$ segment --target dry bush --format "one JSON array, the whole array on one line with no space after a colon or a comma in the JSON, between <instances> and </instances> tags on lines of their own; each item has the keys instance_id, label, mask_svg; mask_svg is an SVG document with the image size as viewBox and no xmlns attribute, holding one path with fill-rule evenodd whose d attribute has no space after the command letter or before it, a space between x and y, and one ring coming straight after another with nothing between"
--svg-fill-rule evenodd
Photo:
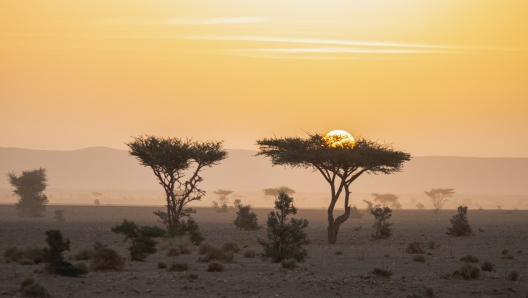
<instances>
[{"instance_id":1,"label":"dry bush","mask_svg":"<svg viewBox=\"0 0 528 298\"><path fill-rule=\"evenodd\" d=\"M168 271L172 271L181 272L186 271L189 269L189 265L186 263L173 262L170 266L169 265Z\"/></svg>"},{"instance_id":2,"label":"dry bush","mask_svg":"<svg viewBox=\"0 0 528 298\"><path fill-rule=\"evenodd\" d=\"M422 255L417 255L413 257L413 261L418 262L425 262L425 257Z\"/></svg>"},{"instance_id":3,"label":"dry bush","mask_svg":"<svg viewBox=\"0 0 528 298\"><path fill-rule=\"evenodd\" d=\"M166 263L162 262L158 262L157 267L159 269L164 269L168 267Z\"/></svg>"},{"instance_id":4,"label":"dry bush","mask_svg":"<svg viewBox=\"0 0 528 298\"><path fill-rule=\"evenodd\" d=\"M224 244L223 243L221 250L226 253L230 251L234 253L238 253L240 250L240 249L236 243L232 242L228 242Z\"/></svg>"},{"instance_id":5,"label":"dry bush","mask_svg":"<svg viewBox=\"0 0 528 298\"><path fill-rule=\"evenodd\" d=\"M21 250L16 247L8 247L4 252L4 256L6 263L17 262L22 265L32 265L47 261L47 255L44 248L38 247L31 247L24 250Z\"/></svg>"},{"instance_id":6,"label":"dry bush","mask_svg":"<svg viewBox=\"0 0 528 298\"><path fill-rule=\"evenodd\" d=\"M478 279L480 275L480 269L472 264L466 263L461 267L453 273L453 275L462 277L463 279L467 280L474 279Z\"/></svg>"},{"instance_id":7,"label":"dry bush","mask_svg":"<svg viewBox=\"0 0 528 298\"><path fill-rule=\"evenodd\" d=\"M507 279L512 281L516 281L518 278L519 277L519 273L518 272L514 270L515 271L512 271L508 274Z\"/></svg>"},{"instance_id":8,"label":"dry bush","mask_svg":"<svg viewBox=\"0 0 528 298\"><path fill-rule=\"evenodd\" d=\"M45 287L36 281L34 278L30 277L25 277L21 283L21 286L20 291L23 297L40 297L44 298L51 297L51 296Z\"/></svg>"},{"instance_id":9,"label":"dry bush","mask_svg":"<svg viewBox=\"0 0 528 298\"><path fill-rule=\"evenodd\" d=\"M379 276L387 277L391 277L393 274L392 270L389 269L384 267L378 268L380 267L376 267L372 272L372 274Z\"/></svg>"},{"instance_id":10,"label":"dry bush","mask_svg":"<svg viewBox=\"0 0 528 298\"><path fill-rule=\"evenodd\" d=\"M179 247L171 247L167 252L166 256L172 257L174 256L178 256L180 255L180 251Z\"/></svg>"},{"instance_id":11,"label":"dry bush","mask_svg":"<svg viewBox=\"0 0 528 298\"><path fill-rule=\"evenodd\" d=\"M495 271L495 266L492 262L488 261L486 261L482 263L481 266L482 271L486 271L490 272Z\"/></svg>"},{"instance_id":12,"label":"dry bush","mask_svg":"<svg viewBox=\"0 0 528 298\"><path fill-rule=\"evenodd\" d=\"M509 260L514 259L514 256L512 254L509 253L502 256L503 259L511 259Z\"/></svg>"},{"instance_id":13,"label":"dry bush","mask_svg":"<svg viewBox=\"0 0 528 298\"><path fill-rule=\"evenodd\" d=\"M200 244L199 249L199 254L202 255L206 254L208 250L213 246L207 242L204 242Z\"/></svg>"},{"instance_id":14,"label":"dry bush","mask_svg":"<svg viewBox=\"0 0 528 298\"><path fill-rule=\"evenodd\" d=\"M232 262L234 258L234 255L232 251L223 252L223 251L215 247L210 246L206 251L205 255L204 256L199 258L199 261L204 262L209 262L214 260L228 262Z\"/></svg>"},{"instance_id":15,"label":"dry bush","mask_svg":"<svg viewBox=\"0 0 528 298\"><path fill-rule=\"evenodd\" d=\"M249 249L244 252L244 258L254 258L256 257L256 253L255 250L251 249Z\"/></svg>"},{"instance_id":16,"label":"dry bush","mask_svg":"<svg viewBox=\"0 0 528 298\"><path fill-rule=\"evenodd\" d=\"M108 269L121 271L124 270L125 264L123 259L117 252L110 248L102 245L100 243L96 243L95 248L95 252L92 257L91 261L92 261L90 268L95 271Z\"/></svg>"},{"instance_id":17,"label":"dry bush","mask_svg":"<svg viewBox=\"0 0 528 298\"><path fill-rule=\"evenodd\" d=\"M217 262L212 262L214 263L210 263L207 269L207 272L223 272L224 270L224 268L222 264Z\"/></svg>"},{"instance_id":18,"label":"dry bush","mask_svg":"<svg viewBox=\"0 0 528 298\"><path fill-rule=\"evenodd\" d=\"M76 260L90 260L94 254L96 252L92 249L87 249L85 248L73 255L71 259Z\"/></svg>"},{"instance_id":19,"label":"dry bush","mask_svg":"<svg viewBox=\"0 0 528 298\"><path fill-rule=\"evenodd\" d=\"M509 253L509 250L505 249L502 250L502 255L505 255Z\"/></svg>"},{"instance_id":20,"label":"dry bush","mask_svg":"<svg viewBox=\"0 0 528 298\"><path fill-rule=\"evenodd\" d=\"M194 272L188 272L182 277L189 279L194 280L198 279L199 276L198 273Z\"/></svg>"},{"instance_id":21,"label":"dry bush","mask_svg":"<svg viewBox=\"0 0 528 298\"><path fill-rule=\"evenodd\" d=\"M409 244L406 249L406 252L410 254L424 254L425 252L424 248L422 246L419 242L416 241Z\"/></svg>"},{"instance_id":22,"label":"dry bush","mask_svg":"<svg viewBox=\"0 0 528 298\"><path fill-rule=\"evenodd\" d=\"M479 259L475 256L471 255L467 255L463 257L459 260L466 262L467 263L478 263L479 261Z\"/></svg>"},{"instance_id":23,"label":"dry bush","mask_svg":"<svg viewBox=\"0 0 528 298\"><path fill-rule=\"evenodd\" d=\"M335 254L337 255L341 255L344 253L341 251L336 251Z\"/></svg>"},{"instance_id":24,"label":"dry bush","mask_svg":"<svg viewBox=\"0 0 528 298\"><path fill-rule=\"evenodd\" d=\"M425 291L425 296L429 297L433 297L435 296L434 291L434 289L432 288L427 288Z\"/></svg>"},{"instance_id":25,"label":"dry bush","mask_svg":"<svg viewBox=\"0 0 528 298\"><path fill-rule=\"evenodd\" d=\"M436 247L436 245L434 241L429 241L427 244L427 248L430 249L435 249Z\"/></svg>"},{"instance_id":26,"label":"dry bush","mask_svg":"<svg viewBox=\"0 0 528 298\"><path fill-rule=\"evenodd\" d=\"M281 267L285 269L293 269L297 267L297 263L296 259L292 258L287 258L289 259L283 259L281 262Z\"/></svg>"}]
</instances>

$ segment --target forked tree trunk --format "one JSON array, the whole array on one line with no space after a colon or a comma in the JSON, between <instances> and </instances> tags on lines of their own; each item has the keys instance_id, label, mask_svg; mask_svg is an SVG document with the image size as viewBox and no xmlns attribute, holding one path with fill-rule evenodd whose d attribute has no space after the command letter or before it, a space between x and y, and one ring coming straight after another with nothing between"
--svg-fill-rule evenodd
<instances>
[{"instance_id":1,"label":"forked tree trunk","mask_svg":"<svg viewBox=\"0 0 528 298\"><path fill-rule=\"evenodd\" d=\"M328 209L328 244L335 244L337 240L337 236L339 231L340 225L346 221L350 217L351 207L348 205L350 196L350 192L348 189L348 185L344 186L345 192L345 197L344 201L345 207L345 212L334 220L333 213L335 205L338 199L338 194L332 194L332 200L330 205ZM332 193L334 190L332 188Z\"/></svg>"}]
</instances>

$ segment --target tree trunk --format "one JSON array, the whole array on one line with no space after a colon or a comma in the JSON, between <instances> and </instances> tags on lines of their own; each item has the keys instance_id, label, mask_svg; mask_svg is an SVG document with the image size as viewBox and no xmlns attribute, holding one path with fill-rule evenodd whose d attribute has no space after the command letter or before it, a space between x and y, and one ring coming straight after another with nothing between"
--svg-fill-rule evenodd
<instances>
[{"instance_id":1,"label":"tree trunk","mask_svg":"<svg viewBox=\"0 0 528 298\"><path fill-rule=\"evenodd\" d=\"M350 214L350 210L351 208L349 206L345 208L345 212L334 220L333 219L333 215L331 218L329 215L328 238L328 243L331 244L335 244L337 240L337 236L339 231L340 225L346 221L349 218Z\"/></svg>"}]
</instances>

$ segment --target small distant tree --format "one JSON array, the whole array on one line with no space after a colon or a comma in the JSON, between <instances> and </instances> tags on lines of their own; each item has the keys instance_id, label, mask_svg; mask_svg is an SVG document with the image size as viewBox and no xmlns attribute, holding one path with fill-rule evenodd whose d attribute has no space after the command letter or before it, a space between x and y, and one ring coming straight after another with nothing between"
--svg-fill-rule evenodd
<instances>
[{"instance_id":1,"label":"small distant tree","mask_svg":"<svg viewBox=\"0 0 528 298\"><path fill-rule=\"evenodd\" d=\"M287 186L278 186L280 187L271 188L267 188L263 189L263 192L265 196L273 196L276 200L281 191L287 193L285 194L290 195L295 194L295 190Z\"/></svg>"},{"instance_id":2,"label":"small distant tree","mask_svg":"<svg viewBox=\"0 0 528 298\"><path fill-rule=\"evenodd\" d=\"M217 189L213 193L219 196L217 200L212 202L212 205L216 212L227 212L228 210L228 206L229 200L228 196L234 192L230 190L221 189Z\"/></svg>"},{"instance_id":3,"label":"small distant tree","mask_svg":"<svg viewBox=\"0 0 528 298\"><path fill-rule=\"evenodd\" d=\"M392 217L392 210L388 207L376 207L370 212L375 218L375 222L373 226L376 230L375 234L372 235L373 238L380 239L386 238L391 236L392 232L390 226L393 224L386 221Z\"/></svg>"},{"instance_id":4,"label":"small distant tree","mask_svg":"<svg viewBox=\"0 0 528 298\"><path fill-rule=\"evenodd\" d=\"M8 181L14 188L13 193L19 197L19 201L15 205L19 216L26 217L43 217L46 210L45 204L49 203L47 197L43 193L47 186L47 180L46 169L41 168L30 171L24 171L19 175L13 172L8 172Z\"/></svg>"},{"instance_id":5,"label":"small distant tree","mask_svg":"<svg viewBox=\"0 0 528 298\"><path fill-rule=\"evenodd\" d=\"M364 200L362 201L365 202L367 204L367 208L366 210L367 212L371 212L373 210L374 206L373 202L372 201Z\"/></svg>"},{"instance_id":6,"label":"small distant tree","mask_svg":"<svg viewBox=\"0 0 528 298\"><path fill-rule=\"evenodd\" d=\"M101 204L99 199L95 199L94 202L94 203L96 206L100 206Z\"/></svg>"},{"instance_id":7,"label":"small distant tree","mask_svg":"<svg viewBox=\"0 0 528 298\"><path fill-rule=\"evenodd\" d=\"M132 244L129 249L132 261L144 261L149 254L153 254L157 251L155 247L157 243L153 238L163 237L166 231L156 226L138 226L132 221L128 221L125 219L122 224L111 228L112 232L119 234L123 234L125 237L124 241L130 240Z\"/></svg>"},{"instance_id":8,"label":"small distant tree","mask_svg":"<svg viewBox=\"0 0 528 298\"><path fill-rule=\"evenodd\" d=\"M453 226L448 228L448 232L446 232L446 234L454 236L470 236L472 233L472 229L467 218L467 211L468 207L466 206L459 206L458 209L458 213L451 218L450 221L452 225Z\"/></svg>"},{"instance_id":9,"label":"small distant tree","mask_svg":"<svg viewBox=\"0 0 528 298\"><path fill-rule=\"evenodd\" d=\"M502 210L503 204L500 202L496 202L496 205L498 210Z\"/></svg>"},{"instance_id":10,"label":"small distant tree","mask_svg":"<svg viewBox=\"0 0 528 298\"><path fill-rule=\"evenodd\" d=\"M65 218L64 214L65 210L59 209L60 210L55 210L54 213L54 219L58 221L65 221Z\"/></svg>"},{"instance_id":11,"label":"small distant tree","mask_svg":"<svg viewBox=\"0 0 528 298\"><path fill-rule=\"evenodd\" d=\"M417 209L419 210L423 210L425 208L424 204L420 203L416 204Z\"/></svg>"},{"instance_id":12,"label":"small distant tree","mask_svg":"<svg viewBox=\"0 0 528 298\"><path fill-rule=\"evenodd\" d=\"M152 136L141 136L136 138L131 142L126 144L130 149L129 153L138 159L142 165L150 167L164 189L166 197L166 212L160 211L154 212L166 226L169 236L176 236L180 230L179 226L183 221L179 220L184 217L188 217L197 211L186 206L188 203L200 200L206 192L199 188L199 183L203 181L200 172L206 168L217 164L228 156L227 151L223 150L221 141L198 142L188 139L184 140L177 138L160 138Z\"/></svg>"},{"instance_id":13,"label":"small distant tree","mask_svg":"<svg viewBox=\"0 0 528 298\"><path fill-rule=\"evenodd\" d=\"M264 250L262 254L262 259L271 258L273 262L280 262L284 259L292 258L298 261L303 261L307 255L307 251L303 246L309 244L306 233L302 230L308 226L308 221L305 219L298 219L290 218L288 223L288 216L293 215L297 213L297 209L293 204L293 198L289 196L282 190L275 201L275 207L276 211L271 211L268 216L267 225L267 241L258 239L258 242L262 245Z\"/></svg>"},{"instance_id":14,"label":"small distant tree","mask_svg":"<svg viewBox=\"0 0 528 298\"><path fill-rule=\"evenodd\" d=\"M378 202L380 203L382 207L393 206L391 207L396 208L398 205L401 209L401 204L399 204L398 199L399 201L399 197L393 194L380 194L374 193L371 195L375 198L373 200Z\"/></svg>"},{"instance_id":15,"label":"small distant tree","mask_svg":"<svg viewBox=\"0 0 528 298\"><path fill-rule=\"evenodd\" d=\"M435 189L431 189L430 191L425 191L424 193L432 200L434 213L438 214L440 210L443 206L445 202L447 202L449 197L453 197L455 190L451 188L439 188Z\"/></svg>"},{"instance_id":16,"label":"small distant tree","mask_svg":"<svg viewBox=\"0 0 528 298\"><path fill-rule=\"evenodd\" d=\"M251 209L251 205L245 205L238 204L239 211L237 212L237 216L234 222L235 226L243 230L256 230L260 229L260 225L259 227L258 222L257 216Z\"/></svg>"}]
</instances>

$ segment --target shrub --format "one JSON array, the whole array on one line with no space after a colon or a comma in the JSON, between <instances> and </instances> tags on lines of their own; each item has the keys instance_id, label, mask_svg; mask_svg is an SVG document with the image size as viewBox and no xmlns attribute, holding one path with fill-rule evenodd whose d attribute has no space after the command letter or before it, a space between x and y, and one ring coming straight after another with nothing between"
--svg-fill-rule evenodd
<instances>
[{"instance_id":1,"label":"shrub","mask_svg":"<svg viewBox=\"0 0 528 298\"><path fill-rule=\"evenodd\" d=\"M24 265L31 265L46 261L47 259L47 254L44 248L36 247L30 247L25 250L21 250L16 247L8 247L4 252L4 257L6 262L8 263L12 261Z\"/></svg>"},{"instance_id":2,"label":"shrub","mask_svg":"<svg viewBox=\"0 0 528 298\"><path fill-rule=\"evenodd\" d=\"M64 241L62 234L60 230L50 230L46 232L47 237L46 241L49 247L45 249L46 258L49 262L46 267L49 272L53 274L57 274L74 277L80 275L85 274L87 271L73 265L70 262L66 261L62 255L63 251L70 249L70 242L68 239Z\"/></svg>"},{"instance_id":3,"label":"shrub","mask_svg":"<svg viewBox=\"0 0 528 298\"><path fill-rule=\"evenodd\" d=\"M205 256L199 258L199 261L205 262L209 262L213 260L223 261L225 262L229 262L233 261L234 255L232 251L228 251L224 253L223 251L215 247L210 246L207 250Z\"/></svg>"},{"instance_id":4,"label":"shrub","mask_svg":"<svg viewBox=\"0 0 528 298\"><path fill-rule=\"evenodd\" d=\"M448 228L448 232L446 232L446 234L454 236L468 236L472 234L472 230L468 220L467 217L467 211L468 207L466 206L459 206L458 209L458 213L451 218L450 221L452 225L453 226Z\"/></svg>"},{"instance_id":5,"label":"shrub","mask_svg":"<svg viewBox=\"0 0 528 298\"><path fill-rule=\"evenodd\" d=\"M283 259L281 262L281 267L287 269L292 269L296 268L297 264L297 263L296 259L292 258L288 258L290 259Z\"/></svg>"},{"instance_id":6,"label":"shrub","mask_svg":"<svg viewBox=\"0 0 528 298\"><path fill-rule=\"evenodd\" d=\"M51 296L45 287L36 281L34 278L30 277L25 277L21 283L21 286L20 291L22 295L22 296L27 297L43 297L41 298L52 297Z\"/></svg>"},{"instance_id":7,"label":"shrub","mask_svg":"<svg viewBox=\"0 0 528 298\"><path fill-rule=\"evenodd\" d=\"M336 251L335 254L337 255L341 255L344 253L341 251Z\"/></svg>"},{"instance_id":8,"label":"shrub","mask_svg":"<svg viewBox=\"0 0 528 298\"><path fill-rule=\"evenodd\" d=\"M288 215L297 213L297 209L293 204L293 198L287 195L285 191L281 190L275 201L275 207L276 211L271 211L268 216L267 225L267 241L257 239L263 248L262 259L271 258L272 262L279 262L285 259L293 258L300 262L307 256L307 252L304 246L309 243L307 236L303 229L308 226L308 221L304 219L297 219L291 218L287 223Z\"/></svg>"},{"instance_id":9,"label":"shrub","mask_svg":"<svg viewBox=\"0 0 528 298\"><path fill-rule=\"evenodd\" d=\"M509 250L505 249L502 250L502 255L505 255L509 253Z\"/></svg>"},{"instance_id":10,"label":"shrub","mask_svg":"<svg viewBox=\"0 0 528 298\"><path fill-rule=\"evenodd\" d=\"M20 198L15 205L19 216L26 217L24 216L35 217L43 217L45 214L46 208L45 204L47 204L48 200L46 196L43 192L47 186L47 180L46 169L42 168L30 171L23 171L22 174L18 175L16 173L10 172L7 174L9 183L16 189L12 192Z\"/></svg>"},{"instance_id":11,"label":"shrub","mask_svg":"<svg viewBox=\"0 0 528 298\"><path fill-rule=\"evenodd\" d=\"M93 255L91 260L92 262L90 268L95 271L109 269L121 271L124 269L125 265L123 258L119 256L117 252L112 249L97 242L95 243L94 249L95 251Z\"/></svg>"},{"instance_id":12,"label":"shrub","mask_svg":"<svg viewBox=\"0 0 528 298\"><path fill-rule=\"evenodd\" d=\"M475 256L471 255L467 255L463 257L459 260L466 262L467 263L478 263L479 261L479 259Z\"/></svg>"},{"instance_id":13,"label":"shrub","mask_svg":"<svg viewBox=\"0 0 528 298\"><path fill-rule=\"evenodd\" d=\"M14 254L20 251L19 250L18 248L14 246L9 246L4 252L4 259L7 261L5 262L16 261L16 260L12 258L16 255Z\"/></svg>"},{"instance_id":14,"label":"shrub","mask_svg":"<svg viewBox=\"0 0 528 298\"><path fill-rule=\"evenodd\" d=\"M425 250L424 250L419 242L416 241L409 244L406 249L406 252L410 254L424 254L425 252Z\"/></svg>"},{"instance_id":15,"label":"shrub","mask_svg":"<svg viewBox=\"0 0 528 298\"><path fill-rule=\"evenodd\" d=\"M202 255L206 254L208 250L213 246L207 242L203 242L205 243L201 243L199 247L199 254Z\"/></svg>"},{"instance_id":16,"label":"shrub","mask_svg":"<svg viewBox=\"0 0 528 298\"><path fill-rule=\"evenodd\" d=\"M488 261L486 261L482 263L481 266L482 271L486 271L490 272L495 271L495 266L492 262Z\"/></svg>"},{"instance_id":17,"label":"shrub","mask_svg":"<svg viewBox=\"0 0 528 298\"><path fill-rule=\"evenodd\" d=\"M240 249L236 243L232 242L228 242L224 244L223 245L221 249L223 252L227 252L232 251L233 253L237 253L241 250Z\"/></svg>"},{"instance_id":18,"label":"shrub","mask_svg":"<svg viewBox=\"0 0 528 298\"><path fill-rule=\"evenodd\" d=\"M23 256L27 259L31 260L32 262L36 264L47 261L47 255L45 249L40 247L30 247L25 250Z\"/></svg>"},{"instance_id":19,"label":"shrub","mask_svg":"<svg viewBox=\"0 0 528 298\"><path fill-rule=\"evenodd\" d=\"M188 272L185 274L185 278L195 280L196 278L197 280L199 276L198 273L194 272Z\"/></svg>"},{"instance_id":20,"label":"shrub","mask_svg":"<svg viewBox=\"0 0 528 298\"><path fill-rule=\"evenodd\" d=\"M191 254L194 247L193 248L193 243L189 236L180 236L182 237L177 237L175 240L175 245L178 249L179 248L181 254Z\"/></svg>"},{"instance_id":21,"label":"shrub","mask_svg":"<svg viewBox=\"0 0 528 298\"><path fill-rule=\"evenodd\" d=\"M74 253L73 259L76 260L90 260L94 254L95 253L93 249L87 249L85 248L75 254Z\"/></svg>"},{"instance_id":22,"label":"shrub","mask_svg":"<svg viewBox=\"0 0 528 298\"><path fill-rule=\"evenodd\" d=\"M473 265L472 264L466 263L452 274L458 276L459 276L466 280L474 279L478 279L480 275L480 269Z\"/></svg>"},{"instance_id":23,"label":"shrub","mask_svg":"<svg viewBox=\"0 0 528 298\"><path fill-rule=\"evenodd\" d=\"M514 256L512 254L508 253L508 254L502 256L503 259L511 259L509 260L514 259Z\"/></svg>"},{"instance_id":24,"label":"shrub","mask_svg":"<svg viewBox=\"0 0 528 298\"><path fill-rule=\"evenodd\" d=\"M62 221L61 222L66 220L64 214L65 210L59 209L61 210L55 210L54 213L54 219L58 221Z\"/></svg>"},{"instance_id":25,"label":"shrub","mask_svg":"<svg viewBox=\"0 0 528 298\"><path fill-rule=\"evenodd\" d=\"M446 279L446 280L451 278L452 274L448 272L440 274L440 278L445 279Z\"/></svg>"},{"instance_id":26,"label":"shrub","mask_svg":"<svg viewBox=\"0 0 528 298\"><path fill-rule=\"evenodd\" d=\"M363 212L361 212L354 204L354 206L350 208L350 213L349 218L356 219L362 218L363 216Z\"/></svg>"},{"instance_id":27,"label":"shrub","mask_svg":"<svg viewBox=\"0 0 528 298\"><path fill-rule=\"evenodd\" d=\"M516 281L518 279L519 275L519 274L516 270L512 271L508 274L507 278L509 279L507 280Z\"/></svg>"},{"instance_id":28,"label":"shrub","mask_svg":"<svg viewBox=\"0 0 528 298\"><path fill-rule=\"evenodd\" d=\"M168 271L174 271L181 272L186 271L189 269L189 265L187 263L183 263L173 262L168 269Z\"/></svg>"},{"instance_id":29,"label":"shrub","mask_svg":"<svg viewBox=\"0 0 528 298\"><path fill-rule=\"evenodd\" d=\"M435 249L436 246L434 241L429 241L427 245L428 249Z\"/></svg>"},{"instance_id":30,"label":"shrub","mask_svg":"<svg viewBox=\"0 0 528 298\"><path fill-rule=\"evenodd\" d=\"M244 258L254 258L256 257L256 253L255 250L251 249L244 251Z\"/></svg>"},{"instance_id":31,"label":"shrub","mask_svg":"<svg viewBox=\"0 0 528 298\"><path fill-rule=\"evenodd\" d=\"M205 240L205 238L200 233L198 224L190 217L189 217L186 222L182 220L179 223L177 227L177 234L181 236L188 236L191 242L196 245L200 245L203 240Z\"/></svg>"},{"instance_id":32,"label":"shrub","mask_svg":"<svg viewBox=\"0 0 528 298\"><path fill-rule=\"evenodd\" d=\"M174 256L179 256L180 254L180 249L177 247L171 247L168 251L166 255L167 256L171 257Z\"/></svg>"},{"instance_id":33,"label":"shrub","mask_svg":"<svg viewBox=\"0 0 528 298\"><path fill-rule=\"evenodd\" d=\"M425 262L425 257L422 255L417 255L413 257L413 261L418 262Z\"/></svg>"},{"instance_id":34,"label":"shrub","mask_svg":"<svg viewBox=\"0 0 528 298\"><path fill-rule=\"evenodd\" d=\"M210 263L207 269L207 272L223 272L224 270L224 268L222 264L217 262L213 262L211 263Z\"/></svg>"},{"instance_id":35,"label":"shrub","mask_svg":"<svg viewBox=\"0 0 528 298\"><path fill-rule=\"evenodd\" d=\"M429 297L433 297L435 296L434 291L434 289L432 288L426 288L425 292L425 296Z\"/></svg>"},{"instance_id":36,"label":"shrub","mask_svg":"<svg viewBox=\"0 0 528 298\"><path fill-rule=\"evenodd\" d=\"M149 254L153 254L157 251L156 246L157 242L152 239L164 236L165 230L156 226L138 226L132 221L128 221L124 219L121 225L116 226L111 229L113 233L122 234L125 236L125 241L130 240L132 244L129 248L131 259L133 261L144 261Z\"/></svg>"},{"instance_id":37,"label":"shrub","mask_svg":"<svg viewBox=\"0 0 528 298\"><path fill-rule=\"evenodd\" d=\"M376 267L372 272L372 274L385 277L389 277L393 275L393 274L392 270L385 268L380 268Z\"/></svg>"},{"instance_id":38,"label":"shrub","mask_svg":"<svg viewBox=\"0 0 528 298\"><path fill-rule=\"evenodd\" d=\"M166 263L162 262L158 262L157 264L157 268L160 269L164 269L168 267Z\"/></svg>"},{"instance_id":39,"label":"shrub","mask_svg":"<svg viewBox=\"0 0 528 298\"><path fill-rule=\"evenodd\" d=\"M238 205L239 211L237 212L237 216L234 222L235 226L243 230L248 230L252 231L257 230L261 228L258 224L257 215L251 210L251 206L249 205Z\"/></svg>"},{"instance_id":40,"label":"shrub","mask_svg":"<svg viewBox=\"0 0 528 298\"><path fill-rule=\"evenodd\" d=\"M375 234L371 234L374 239L381 239L388 238L392 233L391 228L390 230L391 223L386 221L391 218L392 214L392 210L388 207L376 207L371 210L371 214L375 217L375 222L373 226L376 230Z\"/></svg>"}]
</instances>

